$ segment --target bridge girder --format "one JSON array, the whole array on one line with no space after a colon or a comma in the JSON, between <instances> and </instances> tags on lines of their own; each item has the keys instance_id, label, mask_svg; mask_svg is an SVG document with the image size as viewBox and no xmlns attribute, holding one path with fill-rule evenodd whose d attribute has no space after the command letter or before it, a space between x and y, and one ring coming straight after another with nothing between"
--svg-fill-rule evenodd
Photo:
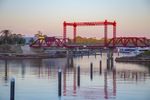
<instances>
[{"instance_id":1,"label":"bridge girder","mask_svg":"<svg viewBox=\"0 0 150 100\"><path fill-rule=\"evenodd\" d=\"M67 41L68 41L66 44L65 40L66 42L66 39L63 39L50 37L48 38L46 38L38 39L30 45L30 47L35 48L103 48L105 47L109 48L122 47L150 47L150 40L146 39L148 38L142 37L119 37L111 38L106 45L104 44L96 43L98 44L82 44L72 43L68 38Z\"/></svg>"}]
</instances>

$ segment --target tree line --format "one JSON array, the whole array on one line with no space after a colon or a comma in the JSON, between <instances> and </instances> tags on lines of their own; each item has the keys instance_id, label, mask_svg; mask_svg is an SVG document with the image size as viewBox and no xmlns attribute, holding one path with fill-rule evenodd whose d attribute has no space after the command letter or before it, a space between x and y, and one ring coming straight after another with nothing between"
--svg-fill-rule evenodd
<instances>
[{"instance_id":1,"label":"tree line","mask_svg":"<svg viewBox=\"0 0 150 100\"><path fill-rule=\"evenodd\" d=\"M8 30L2 30L0 33L0 44L25 44L26 41L23 37L23 35L19 34L12 33L12 31Z\"/></svg>"}]
</instances>

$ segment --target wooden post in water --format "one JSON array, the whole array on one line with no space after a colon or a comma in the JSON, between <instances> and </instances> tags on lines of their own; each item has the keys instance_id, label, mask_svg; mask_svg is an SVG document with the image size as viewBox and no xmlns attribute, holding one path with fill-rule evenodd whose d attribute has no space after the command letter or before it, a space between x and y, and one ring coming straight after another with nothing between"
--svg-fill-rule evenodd
<instances>
[{"instance_id":1,"label":"wooden post in water","mask_svg":"<svg viewBox=\"0 0 150 100\"><path fill-rule=\"evenodd\" d=\"M83 52L81 52L81 58L83 58Z\"/></svg>"},{"instance_id":2,"label":"wooden post in water","mask_svg":"<svg viewBox=\"0 0 150 100\"><path fill-rule=\"evenodd\" d=\"M100 76L102 72L102 61L100 59Z\"/></svg>"},{"instance_id":3,"label":"wooden post in water","mask_svg":"<svg viewBox=\"0 0 150 100\"><path fill-rule=\"evenodd\" d=\"M75 57L77 56L75 55L76 51L74 51L73 54L74 58Z\"/></svg>"},{"instance_id":4,"label":"wooden post in water","mask_svg":"<svg viewBox=\"0 0 150 100\"><path fill-rule=\"evenodd\" d=\"M80 66L78 66L77 71L78 72L77 74L77 78L78 82L77 80L78 84L78 87L80 87Z\"/></svg>"},{"instance_id":5,"label":"wooden post in water","mask_svg":"<svg viewBox=\"0 0 150 100\"><path fill-rule=\"evenodd\" d=\"M106 67L107 65L107 70L109 70L110 64L110 59L108 57L106 61L107 63L107 64Z\"/></svg>"},{"instance_id":6,"label":"wooden post in water","mask_svg":"<svg viewBox=\"0 0 150 100\"><path fill-rule=\"evenodd\" d=\"M119 54L120 50L118 48L117 50L118 56L119 58Z\"/></svg>"},{"instance_id":7,"label":"wooden post in water","mask_svg":"<svg viewBox=\"0 0 150 100\"><path fill-rule=\"evenodd\" d=\"M61 81L61 73L62 75L61 69L59 69L58 74L58 96L61 96L61 84L62 86Z\"/></svg>"},{"instance_id":8,"label":"wooden post in water","mask_svg":"<svg viewBox=\"0 0 150 100\"><path fill-rule=\"evenodd\" d=\"M15 100L15 79L13 77L9 80L11 81L10 86L10 100Z\"/></svg>"},{"instance_id":9,"label":"wooden post in water","mask_svg":"<svg viewBox=\"0 0 150 100\"><path fill-rule=\"evenodd\" d=\"M113 60L114 62L113 57L112 55L111 60L111 69L113 69L114 65Z\"/></svg>"},{"instance_id":10,"label":"wooden post in water","mask_svg":"<svg viewBox=\"0 0 150 100\"><path fill-rule=\"evenodd\" d=\"M9 80L8 79L7 70L7 60L5 60L5 81Z\"/></svg>"},{"instance_id":11,"label":"wooden post in water","mask_svg":"<svg viewBox=\"0 0 150 100\"><path fill-rule=\"evenodd\" d=\"M90 77L92 81L93 78L93 63L91 61L90 68Z\"/></svg>"}]
</instances>

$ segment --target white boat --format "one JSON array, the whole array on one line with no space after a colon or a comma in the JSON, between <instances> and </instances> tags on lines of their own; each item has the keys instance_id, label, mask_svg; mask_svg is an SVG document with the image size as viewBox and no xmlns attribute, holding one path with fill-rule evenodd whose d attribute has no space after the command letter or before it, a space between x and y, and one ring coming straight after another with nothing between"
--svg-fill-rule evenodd
<instances>
[{"instance_id":1,"label":"white boat","mask_svg":"<svg viewBox=\"0 0 150 100\"><path fill-rule=\"evenodd\" d=\"M145 51L148 51L150 49L148 48L142 48L138 47L136 51L136 53L141 53Z\"/></svg>"},{"instance_id":2,"label":"white boat","mask_svg":"<svg viewBox=\"0 0 150 100\"><path fill-rule=\"evenodd\" d=\"M120 48L119 51L121 53L134 53L138 54L144 52L144 51L148 51L150 49L146 48L136 47L138 48Z\"/></svg>"},{"instance_id":3,"label":"white boat","mask_svg":"<svg viewBox=\"0 0 150 100\"><path fill-rule=\"evenodd\" d=\"M136 48L120 48L119 51L121 53L127 53L136 52Z\"/></svg>"}]
</instances>

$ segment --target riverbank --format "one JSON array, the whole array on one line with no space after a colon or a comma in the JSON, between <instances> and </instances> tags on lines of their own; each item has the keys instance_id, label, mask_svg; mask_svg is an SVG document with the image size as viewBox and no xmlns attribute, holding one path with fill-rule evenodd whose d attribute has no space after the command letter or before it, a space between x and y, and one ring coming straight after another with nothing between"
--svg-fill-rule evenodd
<instances>
[{"instance_id":1,"label":"riverbank","mask_svg":"<svg viewBox=\"0 0 150 100\"><path fill-rule=\"evenodd\" d=\"M59 58L63 58L66 56L62 55L55 55L41 54L0 54L0 59L46 59Z\"/></svg>"},{"instance_id":2,"label":"riverbank","mask_svg":"<svg viewBox=\"0 0 150 100\"><path fill-rule=\"evenodd\" d=\"M147 52L144 52L140 54L135 56L125 57L119 57L118 59L118 57L114 60L117 62L135 62L139 63L142 62L146 62L150 63L150 51L145 51Z\"/></svg>"}]
</instances>

